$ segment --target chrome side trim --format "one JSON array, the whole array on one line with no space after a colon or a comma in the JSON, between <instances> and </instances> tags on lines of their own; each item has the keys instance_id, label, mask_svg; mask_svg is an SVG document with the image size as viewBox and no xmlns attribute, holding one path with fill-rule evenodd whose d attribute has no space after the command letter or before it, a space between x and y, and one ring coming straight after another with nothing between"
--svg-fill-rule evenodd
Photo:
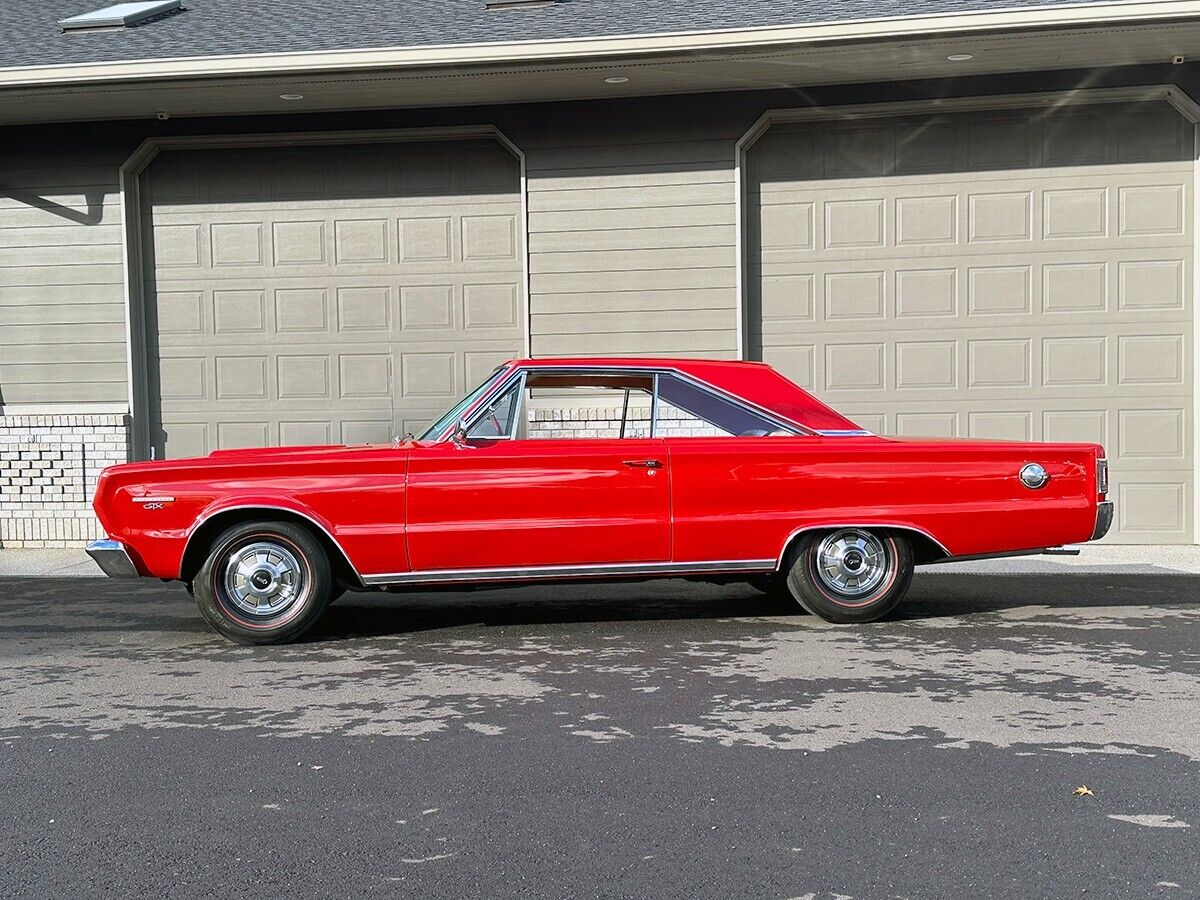
<instances>
[{"instance_id":1,"label":"chrome side trim","mask_svg":"<svg viewBox=\"0 0 1200 900\"><path fill-rule=\"evenodd\" d=\"M875 436L874 432L864 429L817 429L815 433L819 436L829 437Z\"/></svg>"},{"instance_id":2,"label":"chrome side trim","mask_svg":"<svg viewBox=\"0 0 1200 900\"><path fill-rule=\"evenodd\" d=\"M431 583L464 583L484 581L519 581L564 578L594 578L645 575L703 574L708 573L734 574L772 571L775 567L774 559L755 560L647 563L627 563L580 565L561 565L506 568L492 568L437 570L361 576L365 586L399 585Z\"/></svg>"},{"instance_id":3,"label":"chrome side trim","mask_svg":"<svg viewBox=\"0 0 1200 900\"><path fill-rule=\"evenodd\" d=\"M91 541L85 548L86 552L97 564L106 576L119 578L134 578L141 577L122 542L107 539Z\"/></svg>"},{"instance_id":4,"label":"chrome side trim","mask_svg":"<svg viewBox=\"0 0 1200 900\"><path fill-rule=\"evenodd\" d=\"M330 531L310 515L288 507L255 503L250 503L224 507L196 521L189 530L186 544L181 557L181 561L186 557L192 545L192 541L197 531L207 522L216 516L239 510L262 510L283 512L298 516L308 521L325 535L343 556L350 570L358 580L360 584L365 585L363 578L354 565L349 555Z\"/></svg>"},{"instance_id":5,"label":"chrome side trim","mask_svg":"<svg viewBox=\"0 0 1200 900\"><path fill-rule=\"evenodd\" d=\"M820 530L830 530L846 528L879 529L886 529L906 531L923 536L933 542L946 556L948 561L953 558L949 550L936 538L925 530L909 525L903 525L882 521L867 522L863 521L822 523L802 527L790 533L785 540L774 566L776 571L782 570L783 560L789 547L795 538L806 532Z\"/></svg>"},{"instance_id":6,"label":"chrome side trim","mask_svg":"<svg viewBox=\"0 0 1200 900\"><path fill-rule=\"evenodd\" d=\"M174 502L175 498L172 496L141 496L131 498L134 503L142 504L163 503Z\"/></svg>"}]
</instances>

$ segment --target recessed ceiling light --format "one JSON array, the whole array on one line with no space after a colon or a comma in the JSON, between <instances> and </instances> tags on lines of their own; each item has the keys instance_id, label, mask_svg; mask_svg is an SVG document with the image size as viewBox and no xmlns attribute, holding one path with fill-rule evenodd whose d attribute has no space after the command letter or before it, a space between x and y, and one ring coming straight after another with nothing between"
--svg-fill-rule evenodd
<instances>
[{"instance_id":1,"label":"recessed ceiling light","mask_svg":"<svg viewBox=\"0 0 1200 900\"><path fill-rule=\"evenodd\" d=\"M630 79L625 76L611 76L604 79L605 83L614 85L627 83Z\"/></svg>"},{"instance_id":2,"label":"recessed ceiling light","mask_svg":"<svg viewBox=\"0 0 1200 900\"><path fill-rule=\"evenodd\" d=\"M287 101L298 101L304 99L304 95L300 93L281 93L278 98Z\"/></svg>"},{"instance_id":3,"label":"recessed ceiling light","mask_svg":"<svg viewBox=\"0 0 1200 900\"><path fill-rule=\"evenodd\" d=\"M947 57L947 61L960 62L968 61L974 58L972 53L954 53Z\"/></svg>"}]
</instances>

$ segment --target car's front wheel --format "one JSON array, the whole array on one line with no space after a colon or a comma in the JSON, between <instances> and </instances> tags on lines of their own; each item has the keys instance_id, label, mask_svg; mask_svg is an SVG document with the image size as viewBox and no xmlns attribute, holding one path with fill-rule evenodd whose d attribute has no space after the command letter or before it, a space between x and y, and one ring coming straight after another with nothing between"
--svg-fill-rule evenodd
<instances>
[{"instance_id":1,"label":"car's front wheel","mask_svg":"<svg viewBox=\"0 0 1200 900\"><path fill-rule=\"evenodd\" d=\"M202 616L217 631L234 642L254 644L279 644L297 639L318 621L330 602L334 581L328 557L318 541L305 529L289 522L248 522L231 527L217 537L194 580L192 589Z\"/></svg>"},{"instance_id":2,"label":"car's front wheel","mask_svg":"<svg viewBox=\"0 0 1200 900\"><path fill-rule=\"evenodd\" d=\"M913 554L909 541L901 535L852 527L845 527L802 535L791 555L787 578L788 587L799 604L813 614L834 623L863 623L878 620L891 612L907 591L913 574Z\"/></svg>"}]
</instances>

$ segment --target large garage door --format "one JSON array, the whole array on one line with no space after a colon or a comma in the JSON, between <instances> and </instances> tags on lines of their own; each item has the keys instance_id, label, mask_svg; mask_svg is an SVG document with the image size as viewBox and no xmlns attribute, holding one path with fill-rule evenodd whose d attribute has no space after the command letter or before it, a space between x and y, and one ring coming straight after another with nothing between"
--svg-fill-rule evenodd
<instances>
[{"instance_id":1,"label":"large garage door","mask_svg":"<svg viewBox=\"0 0 1200 900\"><path fill-rule=\"evenodd\" d=\"M169 151L156 158L144 177L143 204L152 441L160 457L204 454L213 448L386 440L394 433L418 430L501 361L522 352L523 234L517 160L493 141L471 140L433 144L385 143L348 146Z\"/></svg>"},{"instance_id":2,"label":"large garage door","mask_svg":"<svg viewBox=\"0 0 1200 900\"><path fill-rule=\"evenodd\" d=\"M1192 538L1192 346L1192 127L1168 105L1077 107L1068 112L998 112L773 126L749 153L749 351L774 364L864 426L881 433L1103 442L1111 459L1118 519L1113 539L1128 542L1189 542Z\"/></svg>"}]
</instances>

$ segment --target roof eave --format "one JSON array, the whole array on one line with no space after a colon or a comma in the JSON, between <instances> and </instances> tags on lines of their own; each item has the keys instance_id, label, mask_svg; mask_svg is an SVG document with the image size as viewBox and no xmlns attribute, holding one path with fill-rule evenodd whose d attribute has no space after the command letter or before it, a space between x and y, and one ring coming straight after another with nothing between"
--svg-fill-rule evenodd
<instances>
[{"instance_id":1,"label":"roof eave","mask_svg":"<svg viewBox=\"0 0 1200 900\"><path fill-rule=\"evenodd\" d=\"M845 42L866 42L942 35L1112 25L1200 19L1200 0L1119 0L1104 2L854 20L800 25L588 38L323 51L187 57L0 68L0 88L255 75L539 63L554 61L620 59L685 53L715 53Z\"/></svg>"}]
</instances>

